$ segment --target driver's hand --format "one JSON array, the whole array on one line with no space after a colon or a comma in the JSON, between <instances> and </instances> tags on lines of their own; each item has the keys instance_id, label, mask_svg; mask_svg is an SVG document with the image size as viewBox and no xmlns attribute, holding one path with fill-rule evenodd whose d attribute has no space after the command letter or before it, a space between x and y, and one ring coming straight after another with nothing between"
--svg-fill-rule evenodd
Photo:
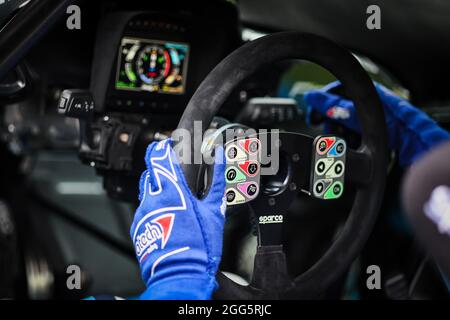
<instances>
[{"instance_id":1,"label":"driver's hand","mask_svg":"<svg viewBox=\"0 0 450 320\"><path fill-rule=\"evenodd\" d=\"M384 106L390 147L396 151L401 166L408 166L414 162L418 157L438 144L450 138L450 134L427 115L380 84L375 83L376 89ZM354 131L359 133L360 129L354 105L352 101L345 99L329 92L341 84L338 82L333 82L325 87L321 90L314 90L307 92L304 96L304 100L308 108L308 116L315 110L323 115L329 120L337 122Z\"/></svg>"},{"instance_id":2,"label":"driver's hand","mask_svg":"<svg viewBox=\"0 0 450 320\"><path fill-rule=\"evenodd\" d=\"M140 179L140 204L136 211L131 228L131 236L135 247L136 255L141 267L142 277L148 289L140 297L144 299L209 299L217 286L215 277L221 257L222 250L225 204L224 194L225 190L225 181L224 177L225 163L222 147L217 148L213 182L207 196L201 200L197 199L190 191L181 168L173 151L171 139L158 142L154 142L148 146L145 159L147 167Z\"/></svg>"}]
</instances>

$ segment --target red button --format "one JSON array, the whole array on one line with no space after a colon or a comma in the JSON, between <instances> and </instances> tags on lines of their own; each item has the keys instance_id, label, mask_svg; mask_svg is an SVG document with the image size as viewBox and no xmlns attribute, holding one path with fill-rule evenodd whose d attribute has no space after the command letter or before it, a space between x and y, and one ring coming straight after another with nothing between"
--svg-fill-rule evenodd
<instances>
[{"instance_id":1,"label":"red button","mask_svg":"<svg viewBox=\"0 0 450 320\"><path fill-rule=\"evenodd\" d=\"M252 154L258 152L260 145L259 140L254 138L252 139L248 139L240 140L239 142L241 147L248 153Z\"/></svg>"},{"instance_id":2,"label":"red button","mask_svg":"<svg viewBox=\"0 0 450 320\"><path fill-rule=\"evenodd\" d=\"M254 176L258 173L259 169L259 166L257 162L255 161L246 161L244 162L239 164L239 167L249 176Z\"/></svg>"},{"instance_id":3,"label":"red button","mask_svg":"<svg viewBox=\"0 0 450 320\"><path fill-rule=\"evenodd\" d=\"M322 155L326 153L332 146L336 140L336 138L334 137L326 137L319 139L316 146L316 150L319 155Z\"/></svg>"}]
</instances>

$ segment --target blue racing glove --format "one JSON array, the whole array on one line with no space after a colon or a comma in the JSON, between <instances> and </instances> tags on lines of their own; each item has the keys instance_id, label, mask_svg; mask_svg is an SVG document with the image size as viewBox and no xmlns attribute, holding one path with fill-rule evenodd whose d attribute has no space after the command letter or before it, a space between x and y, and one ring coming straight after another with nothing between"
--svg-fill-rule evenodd
<instances>
[{"instance_id":1,"label":"blue racing glove","mask_svg":"<svg viewBox=\"0 0 450 320\"><path fill-rule=\"evenodd\" d=\"M224 222L224 215L226 204L224 196L225 190L225 180L224 176L225 164L222 147L216 149L216 162L214 168L213 182L207 196L201 200L197 199L191 192L186 182L181 168L173 151L171 139L150 144L146 153L147 170L142 174L140 181L140 204L136 212L131 228L131 236L141 268L141 275L148 289L141 295L141 299L210 299L213 292L217 286L215 276L221 259Z\"/></svg>"},{"instance_id":2,"label":"blue racing glove","mask_svg":"<svg viewBox=\"0 0 450 320\"><path fill-rule=\"evenodd\" d=\"M397 96L391 91L379 84L375 83L375 87L385 108L385 111L390 147L396 151L401 166L408 166L414 162L418 157L438 144L450 138L450 134L427 115L423 112L416 108L407 101ZM353 102L331 93L329 91L341 85L339 82L333 82L325 87L321 90L313 90L305 93L304 98L308 108L308 119L314 110L356 132L360 133L360 129Z\"/></svg>"}]
</instances>

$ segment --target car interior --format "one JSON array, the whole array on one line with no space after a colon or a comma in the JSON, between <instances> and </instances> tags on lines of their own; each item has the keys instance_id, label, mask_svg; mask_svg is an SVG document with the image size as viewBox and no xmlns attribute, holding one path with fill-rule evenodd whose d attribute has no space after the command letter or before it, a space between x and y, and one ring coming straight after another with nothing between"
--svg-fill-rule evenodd
<instances>
[{"instance_id":1,"label":"car interior","mask_svg":"<svg viewBox=\"0 0 450 320\"><path fill-rule=\"evenodd\" d=\"M368 1L298 0L174 0L170 1L104 0L12 0L0 2L0 299L77 300L96 295L107 294L132 299L145 290L130 235L130 226L139 201L139 179L145 167L145 150L151 142L167 139L176 128L193 131L195 120L204 123L202 130L230 127L277 130L281 147L278 171L257 180L259 196L241 202L228 192L223 252L215 299L302 299L367 300L449 299L450 286L438 266L418 242L404 214L400 191L405 169L399 166L396 153L388 148L384 119L371 81L378 82L421 109L445 129L450 130L449 56L450 52L450 2L417 0L403 1L376 1L381 9L381 30L369 30L366 26ZM308 107L297 98L309 90L321 88L337 79L343 82L337 93L354 101L362 123L360 135L334 122L325 128L321 114L308 115ZM341 188L333 194L313 191L318 185L312 168L321 158L314 152L326 136L342 142L347 151L341 158L346 173L330 183ZM190 189L197 194L205 191L208 169L185 165L184 170ZM81 290L71 290L66 284L70 264L81 267ZM369 265L381 269L381 289L367 286ZM80 26L71 26L73 14L79 14ZM281 217L281 224L266 220ZM259 140L272 136L259 133ZM196 153L200 150L186 142Z\"/></svg>"}]
</instances>

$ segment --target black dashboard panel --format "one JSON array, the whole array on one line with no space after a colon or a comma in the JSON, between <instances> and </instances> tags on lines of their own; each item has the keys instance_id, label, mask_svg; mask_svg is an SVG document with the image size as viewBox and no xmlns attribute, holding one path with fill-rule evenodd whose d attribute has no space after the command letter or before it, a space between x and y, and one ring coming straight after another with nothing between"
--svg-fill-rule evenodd
<instances>
[{"instance_id":1,"label":"black dashboard panel","mask_svg":"<svg viewBox=\"0 0 450 320\"><path fill-rule=\"evenodd\" d=\"M181 113L195 90L202 80L217 63L230 52L239 45L240 39L237 20L237 12L233 5L223 2L207 2L199 1L197 5L175 11L167 7L148 11L116 11L105 14L98 27L91 79L91 88L96 104L96 111L101 112L150 113ZM223 7L221 11L211 9L218 4Z\"/></svg>"}]
</instances>

